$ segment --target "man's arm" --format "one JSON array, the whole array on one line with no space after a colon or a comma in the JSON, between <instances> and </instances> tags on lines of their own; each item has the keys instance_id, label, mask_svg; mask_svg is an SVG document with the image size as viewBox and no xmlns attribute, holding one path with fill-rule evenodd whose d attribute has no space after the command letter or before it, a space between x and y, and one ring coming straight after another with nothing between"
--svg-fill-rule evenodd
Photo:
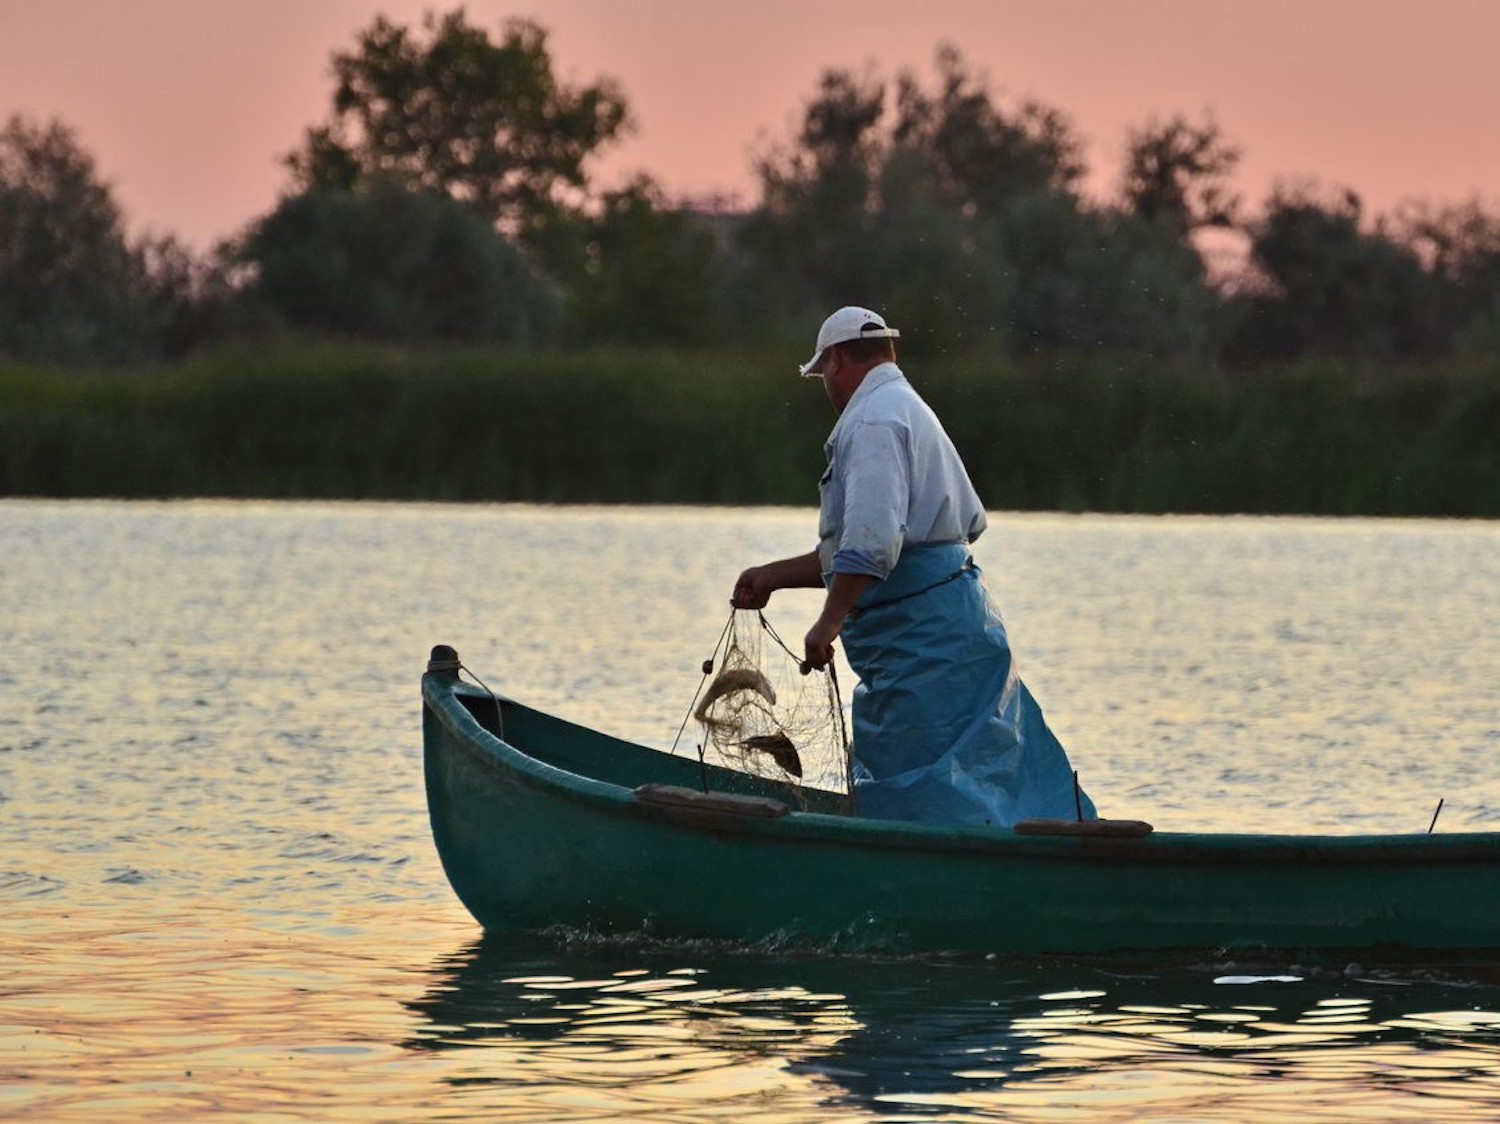
<instances>
[{"instance_id":1,"label":"man's arm","mask_svg":"<svg viewBox=\"0 0 1500 1124\"><path fill-rule=\"evenodd\" d=\"M874 576L862 574L836 573L831 578L822 612L804 639L805 661L812 668L821 669L833 660L833 642L840 634L844 621L861 595L878 581Z\"/></svg>"},{"instance_id":2,"label":"man's arm","mask_svg":"<svg viewBox=\"0 0 1500 1124\"><path fill-rule=\"evenodd\" d=\"M819 588L823 586L821 565L817 551L813 550L803 555L776 561L747 569L738 578L731 597L732 604L738 609L759 609L764 607L776 590L788 588Z\"/></svg>"}]
</instances>

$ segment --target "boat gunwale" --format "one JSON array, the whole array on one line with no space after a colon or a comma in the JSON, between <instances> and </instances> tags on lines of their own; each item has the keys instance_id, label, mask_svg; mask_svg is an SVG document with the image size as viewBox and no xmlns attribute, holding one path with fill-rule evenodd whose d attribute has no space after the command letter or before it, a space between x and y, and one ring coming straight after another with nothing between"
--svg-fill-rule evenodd
<instances>
[{"instance_id":1,"label":"boat gunwale","mask_svg":"<svg viewBox=\"0 0 1500 1124\"><path fill-rule=\"evenodd\" d=\"M944 852L1076 861L1098 859L1178 863L1265 863L1310 862L1357 865L1396 862L1456 864L1500 861L1500 832L1468 832L1347 835L1266 833L1157 832L1138 838L1020 834L1007 827L915 823L867 819L790 808L786 815L770 819L723 814L718 826L684 825L671 809L638 798L631 788L551 765L487 729L461 701L459 696L515 708L603 738L619 739L439 673L427 673L421 681L424 703L485 768L515 776L553 796L581 801L612 812L704 834L722 834L722 830L830 845L850 845L929 853ZM622 743L644 752L662 752L630 742Z\"/></svg>"}]
</instances>

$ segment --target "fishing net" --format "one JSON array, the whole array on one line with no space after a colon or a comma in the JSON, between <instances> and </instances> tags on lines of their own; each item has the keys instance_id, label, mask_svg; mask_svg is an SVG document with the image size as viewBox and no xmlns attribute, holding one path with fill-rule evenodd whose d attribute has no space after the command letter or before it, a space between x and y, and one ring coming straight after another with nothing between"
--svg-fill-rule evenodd
<instances>
[{"instance_id":1,"label":"fishing net","mask_svg":"<svg viewBox=\"0 0 1500 1124\"><path fill-rule=\"evenodd\" d=\"M833 666L804 674L799 661L758 610L732 610L715 655L703 665L704 678L689 714L701 731L700 755L706 760L782 785L795 800L804 787L843 793L848 791L848 738Z\"/></svg>"}]
</instances>

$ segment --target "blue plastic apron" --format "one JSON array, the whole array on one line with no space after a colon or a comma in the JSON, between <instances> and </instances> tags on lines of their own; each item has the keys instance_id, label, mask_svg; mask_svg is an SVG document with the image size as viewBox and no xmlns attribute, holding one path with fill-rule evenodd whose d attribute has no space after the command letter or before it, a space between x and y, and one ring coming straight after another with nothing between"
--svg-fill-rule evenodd
<instances>
[{"instance_id":1,"label":"blue plastic apron","mask_svg":"<svg viewBox=\"0 0 1500 1124\"><path fill-rule=\"evenodd\" d=\"M859 679L852 698L855 805L859 815L875 818L1008 826L1027 818L1075 818L1080 806L1084 818L1097 818L1092 800L1078 792L1065 751L1047 726L1041 710L1015 672L1004 624L986 593L966 545L906 547L893 573L865 593L840 632L846 657Z\"/></svg>"}]
</instances>

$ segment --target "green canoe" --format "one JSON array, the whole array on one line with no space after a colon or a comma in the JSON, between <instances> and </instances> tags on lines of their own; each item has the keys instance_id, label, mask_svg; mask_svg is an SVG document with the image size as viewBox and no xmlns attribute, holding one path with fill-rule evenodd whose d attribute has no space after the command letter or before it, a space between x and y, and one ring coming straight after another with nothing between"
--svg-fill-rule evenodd
<instances>
[{"instance_id":1,"label":"green canoe","mask_svg":"<svg viewBox=\"0 0 1500 1124\"><path fill-rule=\"evenodd\" d=\"M1089 835L1050 821L1011 829L894 823L848 816L838 793L804 792L798 805L775 783L635 745L573 724L460 682L453 649L439 646L422 681L425 775L433 836L447 876L462 903L487 930L566 930L854 950L990 953L1076 953L1186 950L1491 952L1500 942L1500 833L1331 836L1154 833L1145 825L1105 823Z\"/></svg>"}]
</instances>

